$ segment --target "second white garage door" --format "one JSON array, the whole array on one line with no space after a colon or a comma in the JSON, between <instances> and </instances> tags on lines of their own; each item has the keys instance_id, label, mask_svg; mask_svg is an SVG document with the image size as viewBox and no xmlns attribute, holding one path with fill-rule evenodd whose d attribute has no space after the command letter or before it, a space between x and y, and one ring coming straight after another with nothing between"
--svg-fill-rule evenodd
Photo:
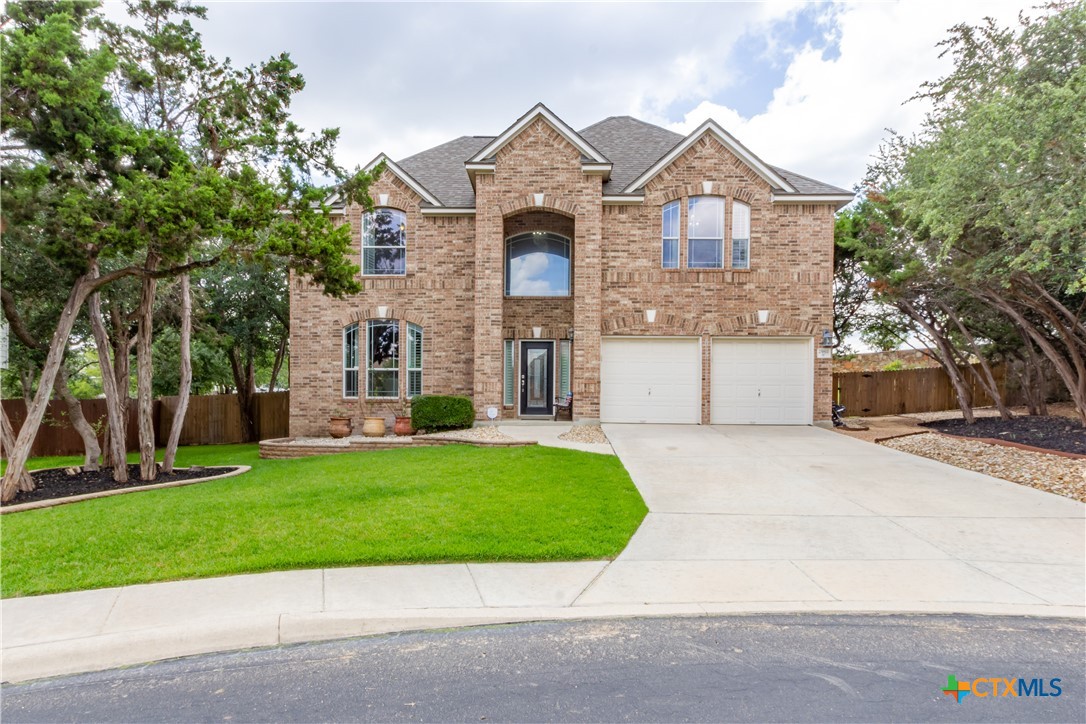
<instances>
[{"instance_id":1,"label":"second white garage door","mask_svg":"<svg viewBox=\"0 0 1086 724\"><path fill-rule=\"evenodd\" d=\"M808 338L721 338L712 340L712 361L711 420L713 424L770 424L783 425L812 424L812 341Z\"/></svg>"},{"instance_id":2,"label":"second white garage door","mask_svg":"<svg viewBox=\"0 0 1086 724\"><path fill-rule=\"evenodd\" d=\"M700 340L695 338L603 338L601 345L601 422L698 424L700 420Z\"/></svg>"}]
</instances>

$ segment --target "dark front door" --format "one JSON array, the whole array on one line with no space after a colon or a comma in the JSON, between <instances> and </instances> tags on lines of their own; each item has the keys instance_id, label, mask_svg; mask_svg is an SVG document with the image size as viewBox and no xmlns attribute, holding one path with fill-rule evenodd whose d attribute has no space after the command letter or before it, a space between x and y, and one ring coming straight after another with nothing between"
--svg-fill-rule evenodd
<instances>
[{"instance_id":1,"label":"dark front door","mask_svg":"<svg viewBox=\"0 0 1086 724\"><path fill-rule=\"evenodd\" d=\"M554 398L553 393L553 342L533 342L522 342L521 359L520 405L520 415L552 415Z\"/></svg>"}]
</instances>

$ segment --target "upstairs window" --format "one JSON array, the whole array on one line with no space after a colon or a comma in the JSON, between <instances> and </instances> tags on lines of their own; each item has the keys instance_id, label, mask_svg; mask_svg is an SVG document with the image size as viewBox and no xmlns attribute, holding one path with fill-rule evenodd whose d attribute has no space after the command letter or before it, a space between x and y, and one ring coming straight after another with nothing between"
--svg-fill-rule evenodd
<instances>
[{"instance_id":1,"label":"upstairs window","mask_svg":"<svg viewBox=\"0 0 1086 724\"><path fill-rule=\"evenodd\" d=\"M396 209L386 208L379 208L363 216L362 253L362 267L363 275L404 275L406 271L406 214Z\"/></svg>"},{"instance_id":2,"label":"upstairs window","mask_svg":"<svg viewBox=\"0 0 1086 724\"><path fill-rule=\"evenodd\" d=\"M732 221L732 241L731 266L735 269L750 269L750 234L751 222L750 205L736 200L733 204Z\"/></svg>"},{"instance_id":3,"label":"upstairs window","mask_svg":"<svg viewBox=\"0 0 1086 724\"><path fill-rule=\"evenodd\" d=\"M687 266L693 269L722 269L723 263L724 199L718 197L701 196L688 198L688 243Z\"/></svg>"},{"instance_id":4,"label":"upstairs window","mask_svg":"<svg viewBox=\"0 0 1086 724\"><path fill-rule=\"evenodd\" d=\"M396 320L375 320L367 321L367 352L366 365L367 381L366 396L372 398L395 399L399 398L399 326Z\"/></svg>"},{"instance_id":5,"label":"upstairs window","mask_svg":"<svg viewBox=\"0 0 1086 724\"><path fill-rule=\"evenodd\" d=\"M680 201L672 201L664 206L662 212L662 268L669 269L678 268L679 264Z\"/></svg>"},{"instance_id":6,"label":"upstairs window","mask_svg":"<svg viewBox=\"0 0 1086 724\"><path fill-rule=\"evenodd\" d=\"M505 264L505 296L561 297L570 295L570 240L559 235L549 232L535 231L511 237L506 241Z\"/></svg>"}]
</instances>

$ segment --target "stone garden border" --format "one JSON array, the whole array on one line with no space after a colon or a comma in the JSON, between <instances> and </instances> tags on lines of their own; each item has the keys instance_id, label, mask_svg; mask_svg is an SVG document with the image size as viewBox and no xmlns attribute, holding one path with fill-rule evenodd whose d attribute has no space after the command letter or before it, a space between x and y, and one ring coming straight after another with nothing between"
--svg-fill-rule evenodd
<instances>
[{"instance_id":1,"label":"stone garden border","mask_svg":"<svg viewBox=\"0 0 1086 724\"><path fill-rule=\"evenodd\" d=\"M356 439L342 445L316 444L307 444L292 437L263 440L259 442L259 456L263 459L286 459L351 452L402 449L413 447L439 446L455 444L464 444L482 447L520 447L538 445L536 441L511 440L505 441L488 441L475 438L448 436L415 435L408 437L389 437Z\"/></svg>"},{"instance_id":2,"label":"stone garden border","mask_svg":"<svg viewBox=\"0 0 1086 724\"><path fill-rule=\"evenodd\" d=\"M239 465L233 466L204 466L209 471L231 468L235 469L219 475L211 475L206 477L118 489L108 490L79 495L25 503L0 507L0 515L63 505L81 501L132 493L185 486L198 483L224 479L243 474L251 470L251 466ZM62 468L46 468L50 469L64 469ZM176 468L180 470L189 468Z\"/></svg>"}]
</instances>

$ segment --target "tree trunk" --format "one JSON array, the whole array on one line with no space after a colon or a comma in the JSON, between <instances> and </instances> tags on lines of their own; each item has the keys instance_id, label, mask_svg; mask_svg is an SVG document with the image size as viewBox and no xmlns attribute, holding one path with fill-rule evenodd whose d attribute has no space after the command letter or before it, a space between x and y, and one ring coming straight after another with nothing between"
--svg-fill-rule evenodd
<instances>
[{"instance_id":1,"label":"tree trunk","mask_svg":"<svg viewBox=\"0 0 1086 724\"><path fill-rule=\"evenodd\" d=\"M0 456L8 456L14 444L15 436L5 409L0 403ZM16 492L27 492L32 491L35 487L33 479L29 472L24 469L16 482Z\"/></svg>"},{"instance_id":2,"label":"tree trunk","mask_svg":"<svg viewBox=\"0 0 1086 724\"><path fill-rule=\"evenodd\" d=\"M1027 351L1028 359L1023 359L1023 369L1026 373L1026 379L1022 380L1023 384L1029 386L1026 395L1029 410L1031 415L1048 415L1045 387L1047 376L1042 365L1043 361L1037 353L1029 336L1025 331L1018 327L1020 333L1022 337L1023 344Z\"/></svg>"},{"instance_id":3,"label":"tree trunk","mask_svg":"<svg viewBox=\"0 0 1086 724\"><path fill-rule=\"evenodd\" d=\"M11 450L8 467L0 485L0 500L7 502L14 497L26 468L26 463L30 455L32 446L50 398L56 376L64 357L68 340L81 307L94 286L89 273L77 278L72 287L67 301L58 321L57 328L51 341L37 390L31 405L27 408L27 416Z\"/></svg>"},{"instance_id":4,"label":"tree trunk","mask_svg":"<svg viewBox=\"0 0 1086 724\"><path fill-rule=\"evenodd\" d=\"M180 376L177 406L173 418L162 465L163 472L172 473L177 449L189 402L192 379L191 346L192 316L192 305L189 275L184 273L180 278L181 310L180 351Z\"/></svg>"},{"instance_id":5,"label":"tree trunk","mask_svg":"<svg viewBox=\"0 0 1086 724\"><path fill-rule=\"evenodd\" d=\"M66 403L71 424L80 436L83 442L84 450L84 470L99 471L99 459L101 451L96 432L83 415L81 403L71 392L68 383L68 371L62 364L59 369L54 386L55 393Z\"/></svg>"},{"instance_id":6,"label":"tree trunk","mask_svg":"<svg viewBox=\"0 0 1086 724\"><path fill-rule=\"evenodd\" d=\"M148 481L156 478L154 422L153 423L153 391L152 387L153 373L152 347L153 327L153 310L157 285L157 279L146 275L142 281L138 313L137 350L137 398L141 480ZM155 258L149 255L147 262L147 269L153 271L157 262Z\"/></svg>"},{"instance_id":7,"label":"tree trunk","mask_svg":"<svg viewBox=\"0 0 1086 724\"><path fill-rule=\"evenodd\" d=\"M127 387L121 392L116 374L117 363L110 364L110 343L101 312L100 294L94 292L89 299L89 316L98 354L107 411L108 434L107 439L108 463L112 468L114 482L121 483L128 483L127 454L127 410L126 399L128 394ZM123 345L127 352L127 342Z\"/></svg>"},{"instance_id":8,"label":"tree trunk","mask_svg":"<svg viewBox=\"0 0 1086 724\"><path fill-rule=\"evenodd\" d=\"M961 370L956 363L956 359L952 346L946 336L929 321L910 303L906 301L900 301L896 303L900 310L920 325L935 344L938 351L938 360L947 374L955 390L960 408L967 424L975 424L975 418L972 408L973 401L971 391L965 380Z\"/></svg>"},{"instance_id":9,"label":"tree trunk","mask_svg":"<svg viewBox=\"0 0 1086 724\"><path fill-rule=\"evenodd\" d=\"M244 362L239 358L236 349L229 349L228 355L235 384L243 428L244 437L246 442L255 441L257 434L252 408L255 389L254 368L253 360L249 359Z\"/></svg>"},{"instance_id":10,"label":"tree trunk","mask_svg":"<svg viewBox=\"0 0 1086 724\"><path fill-rule=\"evenodd\" d=\"M281 370L284 361L287 355L287 349L288 335L283 335L280 339L280 344L275 356L268 389L269 393L275 391L278 376Z\"/></svg>"},{"instance_id":11,"label":"tree trunk","mask_svg":"<svg viewBox=\"0 0 1086 724\"><path fill-rule=\"evenodd\" d=\"M958 316L948 305L939 304L949 319L953 322L968 344L972 353L978 360L983 374L978 374L974 367L970 364L969 368L978 381L992 399L1003 420L1012 420L1013 415L1006 405L1003 394L988 361L979 348L974 337Z\"/></svg>"},{"instance_id":12,"label":"tree trunk","mask_svg":"<svg viewBox=\"0 0 1086 724\"><path fill-rule=\"evenodd\" d=\"M1076 374L1076 368L1059 351L1048 337L1031 322L1012 304L997 294L989 292L985 296L992 304L1010 317L1020 329L1024 330L1028 336L1051 362L1070 394L1081 422L1086 427L1086 376Z\"/></svg>"}]
</instances>

